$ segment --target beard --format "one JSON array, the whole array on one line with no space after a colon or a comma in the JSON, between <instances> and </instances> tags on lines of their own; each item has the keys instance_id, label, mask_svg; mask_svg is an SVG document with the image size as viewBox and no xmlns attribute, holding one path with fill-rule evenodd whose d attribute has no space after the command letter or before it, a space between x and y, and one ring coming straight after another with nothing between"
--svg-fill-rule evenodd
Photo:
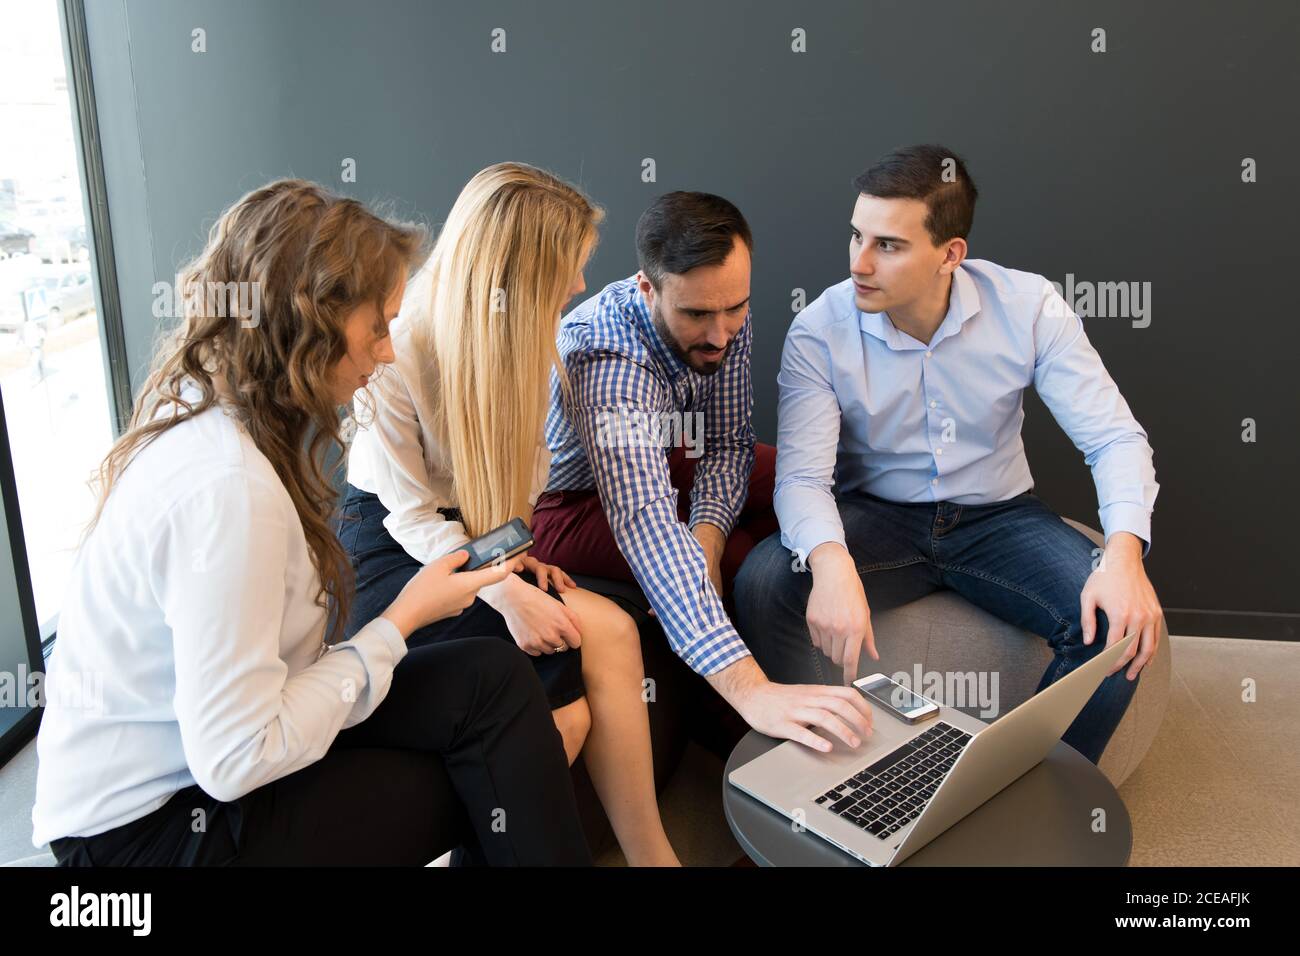
<instances>
[{"instance_id":1,"label":"beard","mask_svg":"<svg viewBox=\"0 0 1300 956\"><path fill-rule=\"evenodd\" d=\"M701 359L699 353L706 350L700 347L685 348L673 335L663 318L657 301L651 312L652 323L661 340L666 344L671 352L691 370L703 376L712 376L720 370L729 356L732 345L730 341L719 358L710 360Z\"/></svg>"}]
</instances>

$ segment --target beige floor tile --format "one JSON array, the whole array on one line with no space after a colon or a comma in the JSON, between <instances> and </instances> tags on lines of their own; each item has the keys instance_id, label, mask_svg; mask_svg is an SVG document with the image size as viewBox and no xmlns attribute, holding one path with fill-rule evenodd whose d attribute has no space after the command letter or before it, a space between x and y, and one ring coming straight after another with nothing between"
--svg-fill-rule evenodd
<instances>
[{"instance_id":1,"label":"beige floor tile","mask_svg":"<svg viewBox=\"0 0 1300 956\"><path fill-rule=\"evenodd\" d=\"M1134 825L1134 848L1130 865L1294 865L1300 861L1300 845L1294 829L1277 810L1277 768L1294 768L1295 757L1280 727L1267 735L1227 721L1222 713L1229 704L1221 689L1223 671L1238 667L1262 673L1266 660L1275 666L1288 655L1260 655L1259 648L1270 642L1250 642L1251 648L1202 647L1193 639L1176 639L1170 699L1164 722L1148 754L1120 790ZM1203 701L1216 694L1216 710ZM1217 640L1215 644L1234 644L1238 642Z\"/></svg>"},{"instance_id":2,"label":"beige floor tile","mask_svg":"<svg viewBox=\"0 0 1300 956\"><path fill-rule=\"evenodd\" d=\"M1262 729L1273 731L1284 728L1300 728L1300 644L1272 641L1253 641L1207 638L1176 638L1173 648L1175 668L1210 715L1223 725L1254 730ZM1254 700L1243 700L1246 679L1253 680Z\"/></svg>"},{"instance_id":3,"label":"beige floor tile","mask_svg":"<svg viewBox=\"0 0 1300 956\"><path fill-rule=\"evenodd\" d=\"M1167 710L1159 731L1147 755L1119 790L1132 816L1176 813L1179 801L1190 793L1205 793L1218 799L1235 800L1240 790L1236 782L1242 769L1233 752L1215 729L1214 724L1188 688L1175 664Z\"/></svg>"},{"instance_id":4,"label":"beige floor tile","mask_svg":"<svg viewBox=\"0 0 1300 956\"><path fill-rule=\"evenodd\" d=\"M1170 800L1158 814L1149 813L1150 804L1133 817L1134 843L1130 866L1300 866L1300 843L1284 832L1273 811L1259 799L1227 801L1207 792L1189 792Z\"/></svg>"},{"instance_id":5,"label":"beige floor tile","mask_svg":"<svg viewBox=\"0 0 1300 956\"><path fill-rule=\"evenodd\" d=\"M1300 727L1279 724L1266 728L1243 729L1239 727L1221 726L1217 729L1237 759L1247 769L1247 783L1254 787L1273 787L1300 793Z\"/></svg>"},{"instance_id":6,"label":"beige floor tile","mask_svg":"<svg viewBox=\"0 0 1300 956\"><path fill-rule=\"evenodd\" d=\"M1270 807L1281 822L1282 832L1290 835L1294 839L1300 842L1300 790L1289 790L1276 786L1271 785L1261 788L1260 797Z\"/></svg>"}]
</instances>

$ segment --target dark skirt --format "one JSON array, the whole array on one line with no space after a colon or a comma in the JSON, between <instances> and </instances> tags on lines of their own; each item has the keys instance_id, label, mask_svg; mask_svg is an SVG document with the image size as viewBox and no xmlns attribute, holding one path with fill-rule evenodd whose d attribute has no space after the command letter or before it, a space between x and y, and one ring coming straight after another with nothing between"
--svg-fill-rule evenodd
<instances>
[{"instance_id":1,"label":"dark skirt","mask_svg":"<svg viewBox=\"0 0 1300 956\"><path fill-rule=\"evenodd\" d=\"M422 566L393 539L384 525L388 512L376 495L347 485L344 501L336 526L338 538L350 558L356 576L356 588L345 636L349 638L385 610ZM407 640L408 648L470 637L495 637L514 644L504 617L484 601L476 598L473 604L456 616L437 621L414 632ZM580 647L563 652L529 658L543 683L552 711L584 697ZM536 584L532 575L520 574L523 580ZM552 586L547 592L557 600L561 598ZM443 511L452 520L460 520L453 511Z\"/></svg>"}]
</instances>

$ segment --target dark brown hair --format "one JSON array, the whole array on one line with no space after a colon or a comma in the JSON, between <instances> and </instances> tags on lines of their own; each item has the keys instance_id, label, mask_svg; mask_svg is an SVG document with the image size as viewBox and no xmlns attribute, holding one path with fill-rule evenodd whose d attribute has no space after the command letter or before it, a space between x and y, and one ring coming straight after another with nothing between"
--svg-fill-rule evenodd
<instances>
[{"instance_id":1,"label":"dark brown hair","mask_svg":"<svg viewBox=\"0 0 1300 956\"><path fill-rule=\"evenodd\" d=\"M961 158L954 152L940 145L926 144L900 148L886 155L853 180L853 185L859 193L881 198L909 198L924 201L928 210L924 224L935 246L954 238L966 239L971 229L978 192ZM945 168L953 171L950 180L944 177Z\"/></svg>"},{"instance_id":2,"label":"dark brown hair","mask_svg":"<svg viewBox=\"0 0 1300 956\"><path fill-rule=\"evenodd\" d=\"M721 264L734 249L734 237L739 236L752 253L753 241L749 226L737 207L724 198L709 193L676 191L659 196L639 218L636 229L636 244L640 269L658 290L665 274L683 274L696 267Z\"/></svg>"}]
</instances>

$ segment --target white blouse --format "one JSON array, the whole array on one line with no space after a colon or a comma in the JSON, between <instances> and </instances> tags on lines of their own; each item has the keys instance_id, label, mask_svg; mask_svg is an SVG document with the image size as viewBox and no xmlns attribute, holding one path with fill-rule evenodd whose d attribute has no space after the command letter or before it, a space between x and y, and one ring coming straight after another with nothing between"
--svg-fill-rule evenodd
<instances>
[{"instance_id":1,"label":"white blouse","mask_svg":"<svg viewBox=\"0 0 1300 956\"><path fill-rule=\"evenodd\" d=\"M382 368L371 381L365 393L354 399L354 417L358 427L349 452L347 481L356 488L375 494L388 512L383 525L410 556L424 565L470 541L462 522L448 520L438 509L459 507L453 491L451 463L431 425L434 412L426 397L433 392L433 364L414 352L405 304L402 314L389 325L396 362ZM529 503L534 504L547 482L551 457L548 447L539 439ZM483 589L479 594L490 601L506 582Z\"/></svg>"},{"instance_id":2,"label":"white blouse","mask_svg":"<svg viewBox=\"0 0 1300 956\"><path fill-rule=\"evenodd\" d=\"M77 554L46 682L46 706L38 738L38 766L33 841L37 846L63 836L95 834L142 817L163 804L175 791L194 784L221 801L230 801L321 759L341 729L362 722L384 698L406 646L397 627L380 617L350 639L323 652L326 611L314 603L319 584L298 515L282 482L247 433L218 405L168 430L137 454L112 491L97 525Z\"/></svg>"}]
</instances>

